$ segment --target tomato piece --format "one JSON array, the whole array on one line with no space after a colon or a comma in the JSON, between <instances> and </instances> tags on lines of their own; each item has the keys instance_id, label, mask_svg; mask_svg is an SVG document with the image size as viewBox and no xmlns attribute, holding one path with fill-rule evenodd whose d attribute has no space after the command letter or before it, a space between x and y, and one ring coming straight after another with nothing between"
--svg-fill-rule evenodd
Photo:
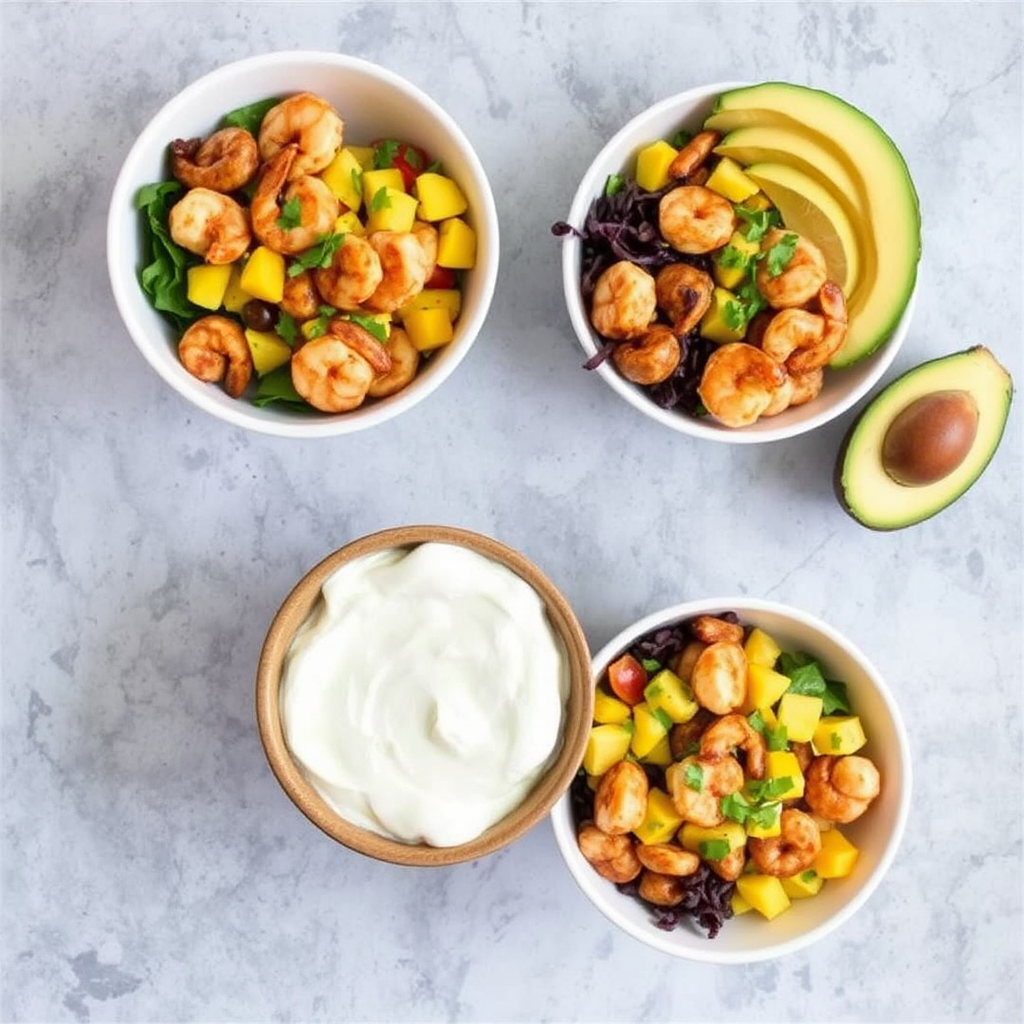
<instances>
[{"instance_id":1,"label":"tomato piece","mask_svg":"<svg viewBox=\"0 0 1024 1024\"><path fill-rule=\"evenodd\" d=\"M625 654L609 665L607 670L608 684L615 694L622 700L631 705L639 703L644 697L644 690L648 681L648 675L646 670L636 658L629 654Z\"/></svg>"},{"instance_id":2,"label":"tomato piece","mask_svg":"<svg viewBox=\"0 0 1024 1024\"><path fill-rule=\"evenodd\" d=\"M435 265L433 272L424 284L424 288L429 289L452 289L456 287L457 283L456 272L452 269Z\"/></svg>"}]
</instances>

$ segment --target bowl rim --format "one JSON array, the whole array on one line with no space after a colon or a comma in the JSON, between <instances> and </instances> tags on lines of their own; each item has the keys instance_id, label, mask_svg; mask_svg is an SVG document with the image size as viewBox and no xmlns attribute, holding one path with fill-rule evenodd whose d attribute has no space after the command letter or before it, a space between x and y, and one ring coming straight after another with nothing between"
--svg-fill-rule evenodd
<instances>
[{"instance_id":1,"label":"bowl rim","mask_svg":"<svg viewBox=\"0 0 1024 1024\"><path fill-rule=\"evenodd\" d=\"M803 950L839 928L867 902L889 870L901 846L909 815L913 784L913 771L908 733L891 690L869 658L850 639L818 617L786 603L737 595L682 601L651 612L622 629L596 652L592 660L592 683L594 687L609 662L639 636L661 625L719 611L736 610L742 619L744 613L781 615L815 631L857 661L871 682L890 719L895 737L902 780L894 823L881 854L857 892L840 909L824 921L801 934L785 940L770 942L755 950L729 950L716 946L713 939L689 949L672 942L672 933L659 930L653 925L642 926L618 911L615 898L597 898L596 875L584 877L576 859L570 856L576 849L570 794L566 793L553 809L550 818L559 852L576 885L594 908L627 934L647 946L678 959L728 965L753 963L777 958Z\"/></svg>"},{"instance_id":2,"label":"bowl rim","mask_svg":"<svg viewBox=\"0 0 1024 1024\"><path fill-rule=\"evenodd\" d=\"M845 394L817 413L809 415L795 424L778 423L779 416L758 422L757 429L727 427L659 407L636 385L622 377L606 360L594 370L610 388L637 410L662 425L687 436L729 444L757 444L796 438L836 419L845 413L877 385L895 359L912 322L919 287L921 259L919 255L914 284L903 309L890 334L866 359L872 360L869 373ZM706 102L728 90L747 87L759 83L743 80L711 83L675 93L642 110L622 125L602 147L588 166L573 196L566 222L571 225L583 224L591 203L599 194L608 172L599 171L640 127L669 113L679 106ZM599 352L594 333L585 312L579 285L582 240L572 232L562 238L561 260L563 289L567 311L576 338L588 360Z\"/></svg>"},{"instance_id":3,"label":"bowl rim","mask_svg":"<svg viewBox=\"0 0 1024 1024\"><path fill-rule=\"evenodd\" d=\"M187 402L226 423L260 433L289 438L321 438L350 434L384 423L426 399L458 368L479 336L493 300L500 258L500 228L493 192L485 168L463 129L426 91L390 69L360 57L327 51L296 49L256 54L223 64L193 80L164 103L149 119L133 142L118 171L108 207L105 232L107 273L119 316L133 344L162 380ZM293 418L266 417L252 402L237 400L232 406L225 403L207 386L196 386L170 370L167 363L160 360L147 339L150 332L133 309L134 290L139 288L137 266L126 272L130 255L121 244L121 226L128 217L137 216L133 197L141 183L140 168L167 123L220 84L270 67L294 65L332 68L365 74L404 94L431 114L454 142L470 170L480 194L482 208L473 210L480 236L488 237L491 257L474 268L480 298L475 309L462 311L456 340L463 339L430 374L422 375L414 387L361 409L360 414L298 414Z\"/></svg>"},{"instance_id":4,"label":"bowl rim","mask_svg":"<svg viewBox=\"0 0 1024 1024\"><path fill-rule=\"evenodd\" d=\"M333 551L305 573L282 601L267 631L257 666L255 704L258 732L269 766L288 798L322 832L353 851L393 864L432 867L447 866L484 857L514 842L546 818L572 782L585 749L593 712L593 688L590 684L591 658L585 634L566 598L540 568L520 552L485 534L453 526L424 524L387 528L358 538ZM557 756L518 808L474 839L453 847L433 847L426 844L408 844L379 835L351 823L331 808L304 776L288 750L281 723L279 700L282 660L298 625L305 620L320 596L322 584L338 568L372 553L397 548L411 548L426 542L449 543L472 550L503 565L529 584L543 601L549 619L565 650L569 688L564 708L561 744Z\"/></svg>"}]
</instances>

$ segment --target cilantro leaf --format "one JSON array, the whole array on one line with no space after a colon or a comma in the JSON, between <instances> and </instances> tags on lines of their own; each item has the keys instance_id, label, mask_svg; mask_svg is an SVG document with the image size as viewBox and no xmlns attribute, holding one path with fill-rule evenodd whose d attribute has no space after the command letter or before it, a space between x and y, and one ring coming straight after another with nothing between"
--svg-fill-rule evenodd
<instances>
[{"instance_id":1,"label":"cilantro leaf","mask_svg":"<svg viewBox=\"0 0 1024 1024\"><path fill-rule=\"evenodd\" d=\"M379 342L383 344L388 340L388 331L384 324L378 320L370 316L364 316L354 313L350 313L346 317L367 331Z\"/></svg>"},{"instance_id":2,"label":"cilantro leaf","mask_svg":"<svg viewBox=\"0 0 1024 1024\"><path fill-rule=\"evenodd\" d=\"M766 745L769 751L784 751L788 749L788 731L785 725L780 725L775 728L767 728L765 734Z\"/></svg>"},{"instance_id":3,"label":"cilantro leaf","mask_svg":"<svg viewBox=\"0 0 1024 1024\"><path fill-rule=\"evenodd\" d=\"M721 813L726 817L740 824L744 824L751 812L752 808L748 800L738 791L722 798L720 802Z\"/></svg>"},{"instance_id":4,"label":"cilantro leaf","mask_svg":"<svg viewBox=\"0 0 1024 1024\"><path fill-rule=\"evenodd\" d=\"M772 277L777 277L784 271L793 257L799 237L792 233L787 233L776 243L768 249L766 261L768 275Z\"/></svg>"},{"instance_id":5,"label":"cilantro leaf","mask_svg":"<svg viewBox=\"0 0 1024 1024\"><path fill-rule=\"evenodd\" d=\"M277 225L286 230L294 229L301 225L301 204L298 197L292 197L282 205L280 214L276 221Z\"/></svg>"},{"instance_id":6,"label":"cilantro leaf","mask_svg":"<svg viewBox=\"0 0 1024 1024\"><path fill-rule=\"evenodd\" d=\"M614 196L623 190L626 185L626 177L620 174L610 174L606 180L604 192L605 196Z\"/></svg>"},{"instance_id":7,"label":"cilantro leaf","mask_svg":"<svg viewBox=\"0 0 1024 1024\"><path fill-rule=\"evenodd\" d=\"M373 153L373 167L376 169L384 169L393 167L394 158L397 154L400 144L397 140L391 139L383 139L375 147Z\"/></svg>"},{"instance_id":8,"label":"cilantro leaf","mask_svg":"<svg viewBox=\"0 0 1024 1024\"><path fill-rule=\"evenodd\" d=\"M295 389L292 381L290 364L286 364L259 378L256 394L253 400L254 404L261 407L274 402L284 402L292 406L312 411L312 407L301 398Z\"/></svg>"},{"instance_id":9,"label":"cilantro leaf","mask_svg":"<svg viewBox=\"0 0 1024 1024\"><path fill-rule=\"evenodd\" d=\"M686 786L692 790L699 792L702 790L704 773L702 768L697 763L691 763L686 766L684 770L684 781Z\"/></svg>"},{"instance_id":10,"label":"cilantro leaf","mask_svg":"<svg viewBox=\"0 0 1024 1024\"><path fill-rule=\"evenodd\" d=\"M327 333L328 325L330 318L338 312L334 307L327 305L321 305L318 310L318 315L316 319L307 329L307 337L311 340L322 336Z\"/></svg>"},{"instance_id":11,"label":"cilantro leaf","mask_svg":"<svg viewBox=\"0 0 1024 1024\"><path fill-rule=\"evenodd\" d=\"M772 228L781 225L781 220L777 210L773 208L765 210L753 210L738 204L734 210L744 223L740 230L749 241L760 241Z\"/></svg>"},{"instance_id":12,"label":"cilantro leaf","mask_svg":"<svg viewBox=\"0 0 1024 1024\"><path fill-rule=\"evenodd\" d=\"M847 687L845 683L832 680L826 680L826 688L822 698L823 702L822 714L829 715L836 711L848 713L852 710L847 695Z\"/></svg>"},{"instance_id":13,"label":"cilantro leaf","mask_svg":"<svg viewBox=\"0 0 1024 1024\"><path fill-rule=\"evenodd\" d=\"M294 318L289 314L280 310L275 328L276 333L291 347L294 348L298 335L298 327Z\"/></svg>"},{"instance_id":14,"label":"cilantro leaf","mask_svg":"<svg viewBox=\"0 0 1024 1024\"><path fill-rule=\"evenodd\" d=\"M728 243L721 251L718 258L719 263L723 268L732 269L744 268L750 265L751 259L750 255Z\"/></svg>"},{"instance_id":15,"label":"cilantro leaf","mask_svg":"<svg viewBox=\"0 0 1024 1024\"><path fill-rule=\"evenodd\" d=\"M705 859L711 861L718 861L722 860L730 854L730 845L727 839L715 839L713 840L707 840L699 842L699 851L701 856Z\"/></svg>"},{"instance_id":16,"label":"cilantro leaf","mask_svg":"<svg viewBox=\"0 0 1024 1024\"><path fill-rule=\"evenodd\" d=\"M674 133L669 141L673 148L680 149L693 139L693 132L683 129L681 129Z\"/></svg>"},{"instance_id":17,"label":"cilantro leaf","mask_svg":"<svg viewBox=\"0 0 1024 1024\"><path fill-rule=\"evenodd\" d=\"M296 277L305 270L329 267L335 253L344 241L345 235L341 233L329 233L319 237L314 245L309 249L297 255L287 270L288 277Z\"/></svg>"},{"instance_id":18,"label":"cilantro leaf","mask_svg":"<svg viewBox=\"0 0 1024 1024\"><path fill-rule=\"evenodd\" d=\"M270 98L236 109L224 115L221 120L221 127L240 127L257 136L261 124L266 114L281 101L277 98Z\"/></svg>"},{"instance_id":19,"label":"cilantro leaf","mask_svg":"<svg viewBox=\"0 0 1024 1024\"><path fill-rule=\"evenodd\" d=\"M386 186L382 186L373 195L370 202L370 212L376 212L391 208L392 204Z\"/></svg>"},{"instance_id":20,"label":"cilantro leaf","mask_svg":"<svg viewBox=\"0 0 1024 1024\"><path fill-rule=\"evenodd\" d=\"M781 814L781 803L777 802L766 803L752 810L749 815L749 820L760 829L766 830L773 827L777 822Z\"/></svg>"},{"instance_id":21,"label":"cilantro leaf","mask_svg":"<svg viewBox=\"0 0 1024 1024\"><path fill-rule=\"evenodd\" d=\"M653 659L646 659L641 659L641 663L650 676L660 671L662 667L660 663Z\"/></svg>"},{"instance_id":22,"label":"cilantro leaf","mask_svg":"<svg viewBox=\"0 0 1024 1024\"><path fill-rule=\"evenodd\" d=\"M361 195L363 190L363 174L361 170L362 169L352 168L350 174L351 182L353 189L357 195Z\"/></svg>"},{"instance_id":23,"label":"cilantro leaf","mask_svg":"<svg viewBox=\"0 0 1024 1024\"><path fill-rule=\"evenodd\" d=\"M747 718L748 722L754 730L763 736L767 727L766 723L763 716L759 710L754 710Z\"/></svg>"}]
</instances>

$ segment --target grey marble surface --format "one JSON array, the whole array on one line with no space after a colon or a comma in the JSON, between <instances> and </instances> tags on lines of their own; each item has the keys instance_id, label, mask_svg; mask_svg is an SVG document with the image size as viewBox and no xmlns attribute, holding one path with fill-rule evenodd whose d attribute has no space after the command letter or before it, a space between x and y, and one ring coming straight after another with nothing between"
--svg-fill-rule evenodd
<instances>
[{"instance_id":1,"label":"grey marble surface","mask_svg":"<svg viewBox=\"0 0 1024 1024\"><path fill-rule=\"evenodd\" d=\"M677 1020L1018 1021L1022 1018L1021 416L1016 408L997 458L965 499L913 530L874 535L843 515L830 492L833 459L850 414L811 437L754 448L689 442L646 421L585 372L563 306L552 222L566 213L578 177L609 135L650 102L704 81L785 78L836 91L878 118L903 148L921 195L925 243L916 320L889 377L925 359L986 342L1021 380L1022 21L1019 4L286 4L9 4L0 5L2 112L2 883L0 1015L4 1021ZM331 843L292 808L268 771L253 724L253 677L262 637L275 608L299 574L344 541L384 526L433 521L476 528L524 550L565 590L595 650L634 617L681 599L732 592L793 602L833 623L869 652L901 700L912 743L917 786L906 840L890 874L861 913L814 949L759 966L718 969L669 959L616 932L571 883L546 824L495 858L425 875L371 863ZM424 87L465 127L491 177L503 229L501 270L491 316L475 349L440 391L404 417L365 435L306 443L249 435L193 410L162 384L134 349L112 303L104 261L105 211L118 168L139 129L181 87L223 62L279 48L328 48L376 60Z\"/></svg>"}]
</instances>

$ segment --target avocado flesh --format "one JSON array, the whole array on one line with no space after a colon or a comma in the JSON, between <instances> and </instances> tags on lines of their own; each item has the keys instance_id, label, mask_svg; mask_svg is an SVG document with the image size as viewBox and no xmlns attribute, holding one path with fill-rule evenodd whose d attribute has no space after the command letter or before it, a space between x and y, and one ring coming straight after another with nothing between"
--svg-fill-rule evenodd
<instances>
[{"instance_id":1,"label":"avocado flesh","mask_svg":"<svg viewBox=\"0 0 1024 1024\"><path fill-rule=\"evenodd\" d=\"M864 525L877 530L894 530L913 525L937 514L965 493L981 474L993 456L1002 437L1012 399L1012 379L986 347L979 346L921 364L892 382L872 400L849 429L836 464L836 494L847 513ZM979 413L977 432L970 450L959 466L943 479L923 486L904 486L894 481L883 468L881 452L886 434L895 417L917 398L944 390L968 391L974 399Z\"/></svg>"},{"instance_id":2,"label":"avocado flesh","mask_svg":"<svg viewBox=\"0 0 1024 1024\"><path fill-rule=\"evenodd\" d=\"M850 325L846 342L829 365L846 367L869 355L888 339L905 309L915 285L920 251L920 213L917 195L903 158L892 141L870 117L831 94L787 83L771 82L725 92L718 100L704 127L725 133L756 126L783 129L803 135L841 162L866 204L867 230L861 233L871 236L875 263L872 287L863 289L850 309Z\"/></svg>"}]
</instances>

